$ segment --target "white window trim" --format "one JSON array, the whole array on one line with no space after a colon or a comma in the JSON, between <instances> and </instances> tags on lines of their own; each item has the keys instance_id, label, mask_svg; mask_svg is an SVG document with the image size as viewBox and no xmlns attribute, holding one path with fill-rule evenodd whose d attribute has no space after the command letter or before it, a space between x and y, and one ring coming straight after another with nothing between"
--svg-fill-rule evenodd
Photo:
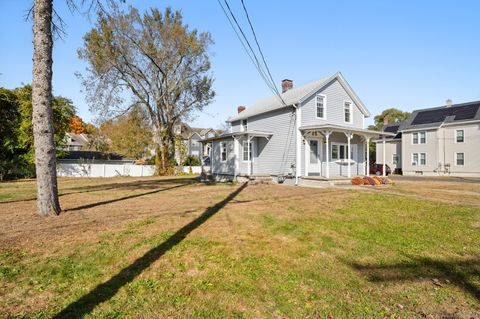
<instances>
[{"instance_id":1,"label":"white window trim","mask_svg":"<svg viewBox=\"0 0 480 319\"><path fill-rule=\"evenodd\" d=\"M425 152L420 152L419 155L419 164L417 165L422 166L426 166L427 164L427 153ZM425 164L422 164L421 161L421 155L424 154L425 154Z\"/></svg>"},{"instance_id":2,"label":"white window trim","mask_svg":"<svg viewBox=\"0 0 480 319\"><path fill-rule=\"evenodd\" d=\"M315 98L315 107L314 109L315 113L315 117L318 119L326 120L327 118L327 96L323 94L317 94ZM323 117L318 117L317 114L318 114L317 109L317 99L319 96L323 97Z\"/></svg>"},{"instance_id":3,"label":"white window trim","mask_svg":"<svg viewBox=\"0 0 480 319\"><path fill-rule=\"evenodd\" d=\"M332 156L333 152L332 152L334 144L339 146L338 153L339 158L340 156L340 146L342 146L342 144L345 148L345 153L347 153L348 147L348 143L344 143L332 142L330 146L330 160L336 162L341 163L345 163L349 160L348 159L341 159L343 158L334 159ZM356 144L351 144L350 146L353 153L353 156L354 158L357 150L358 152ZM356 163L355 159L353 158L349 161L352 163Z\"/></svg>"},{"instance_id":4,"label":"white window trim","mask_svg":"<svg viewBox=\"0 0 480 319\"><path fill-rule=\"evenodd\" d=\"M248 118L240 120L240 127L242 132L245 131L249 130L248 129ZM247 124L246 127L247 125L247 130L245 130L245 128L243 124L243 123L245 120Z\"/></svg>"},{"instance_id":5,"label":"white window trim","mask_svg":"<svg viewBox=\"0 0 480 319\"><path fill-rule=\"evenodd\" d=\"M228 158L228 154L227 143L225 142L220 142L220 162L226 162ZM222 144L226 145L225 146L225 151L226 157L225 155L225 160L222 159L222 155L223 151L222 148L223 148Z\"/></svg>"},{"instance_id":6,"label":"white window trim","mask_svg":"<svg viewBox=\"0 0 480 319\"><path fill-rule=\"evenodd\" d=\"M252 151L253 145L253 141L249 141L245 140L243 141L242 142L242 162L247 163L251 161L253 157L253 149ZM245 144L250 143L250 155L251 153L250 159L245 160L244 158L244 154L245 150L248 146Z\"/></svg>"},{"instance_id":7,"label":"white window trim","mask_svg":"<svg viewBox=\"0 0 480 319\"><path fill-rule=\"evenodd\" d=\"M427 144L427 131L418 131L416 132L412 132L411 137L411 145L422 145ZM425 143L422 143L421 140L420 133L425 133ZM417 143L414 143L414 135L417 134Z\"/></svg>"},{"instance_id":8,"label":"white window trim","mask_svg":"<svg viewBox=\"0 0 480 319\"><path fill-rule=\"evenodd\" d=\"M344 123L353 124L353 102L348 100L344 100L343 103L343 117ZM349 103L350 119L350 121L349 122L345 121L345 104L348 103Z\"/></svg>"},{"instance_id":9,"label":"white window trim","mask_svg":"<svg viewBox=\"0 0 480 319\"><path fill-rule=\"evenodd\" d=\"M420 158L419 157L419 153L411 153L411 165L414 166L419 166L419 162ZM417 155L417 161L414 161L414 155Z\"/></svg>"},{"instance_id":10,"label":"white window trim","mask_svg":"<svg viewBox=\"0 0 480 319\"><path fill-rule=\"evenodd\" d=\"M398 158L397 154L392 154L392 163L393 165L397 165L398 163Z\"/></svg>"},{"instance_id":11,"label":"white window trim","mask_svg":"<svg viewBox=\"0 0 480 319\"><path fill-rule=\"evenodd\" d=\"M455 152L455 157L454 166L464 167L465 165L465 158L466 160L465 152ZM463 154L463 164L461 165L459 165L457 161L458 157L458 154L461 153Z\"/></svg>"},{"instance_id":12,"label":"white window trim","mask_svg":"<svg viewBox=\"0 0 480 319\"><path fill-rule=\"evenodd\" d=\"M454 132L454 143L457 144L457 143L461 144L465 143L465 129L463 128L458 128L460 129L455 129ZM457 132L459 131L463 131L463 140L462 142L458 142L457 139Z\"/></svg>"}]
</instances>

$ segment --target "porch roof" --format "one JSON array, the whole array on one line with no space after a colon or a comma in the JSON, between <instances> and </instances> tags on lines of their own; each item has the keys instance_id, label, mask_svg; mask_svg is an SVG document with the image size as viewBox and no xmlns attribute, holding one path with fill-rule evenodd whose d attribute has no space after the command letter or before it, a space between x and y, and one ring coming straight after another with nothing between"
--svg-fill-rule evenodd
<instances>
[{"instance_id":1,"label":"porch roof","mask_svg":"<svg viewBox=\"0 0 480 319\"><path fill-rule=\"evenodd\" d=\"M273 133L265 131L249 130L245 131L242 131L227 133L214 137L201 140L199 141L203 143L210 142L215 140L219 140L232 137L232 138L242 136L259 137L263 137L267 138L272 137Z\"/></svg>"},{"instance_id":2,"label":"porch roof","mask_svg":"<svg viewBox=\"0 0 480 319\"><path fill-rule=\"evenodd\" d=\"M314 125L302 126L298 129L305 132L314 131L323 131L342 132L351 133L371 138L372 137L394 137L396 134L388 132L370 130L344 126L338 125L328 124L323 125Z\"/></svg>"}]
</instances>

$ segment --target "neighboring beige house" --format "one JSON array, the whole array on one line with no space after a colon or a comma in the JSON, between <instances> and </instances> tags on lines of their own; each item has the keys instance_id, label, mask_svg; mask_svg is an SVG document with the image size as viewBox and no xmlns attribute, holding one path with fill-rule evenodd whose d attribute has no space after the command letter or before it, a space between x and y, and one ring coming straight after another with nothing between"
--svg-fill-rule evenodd
<instances>
[{"instance_id":1,"label":"neighboring beige house","mask_svg":"<svg viewBox=\"0 0 480 319\"><path fill-rule=\"evenodd\" d=\"M392 133L396 133L395 137L384 140L377 140L377 163L382 164L383 156L383 145L385 145L385 163L393 168L401 169L404 175L423 175L480 176L480 101L452 105L449 99L445 106L414 111L409 119L405 122L387 125L384 131Z\"/></svg>"},{"instance_id":2,"label":"neighboring beige house","mask_svg":"<svg viewBox=\"0 0 480 319\"><path fill-rule=\"evenodd\" d=\"M66 133L65 135L65 139L66 143L65 150L70 151L80 151L85 150L88 148L88 144L89 140L87 135L85 134Z\"/></svg>"}]
</instances>

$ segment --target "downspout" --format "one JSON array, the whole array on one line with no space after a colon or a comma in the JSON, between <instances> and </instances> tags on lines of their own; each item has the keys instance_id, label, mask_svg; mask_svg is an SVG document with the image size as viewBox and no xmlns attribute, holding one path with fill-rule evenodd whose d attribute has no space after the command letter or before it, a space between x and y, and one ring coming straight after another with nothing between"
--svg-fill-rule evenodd
<instances>
[{"instance_id":1,"label":"downspout","mask_svg":"<svg viewBox=\"0 0 480 319\"><path fill-rule=\"evenodd\" d=\"M293 104L294 109L295 107L296 121L296 161L295 168L296 166L295 173L295 185L299 185L299 179L301 172L301 143L302 143L300 130L301 120L301 112L300 103L295 104L297 105Z\"/></svg>"}]
</instances>

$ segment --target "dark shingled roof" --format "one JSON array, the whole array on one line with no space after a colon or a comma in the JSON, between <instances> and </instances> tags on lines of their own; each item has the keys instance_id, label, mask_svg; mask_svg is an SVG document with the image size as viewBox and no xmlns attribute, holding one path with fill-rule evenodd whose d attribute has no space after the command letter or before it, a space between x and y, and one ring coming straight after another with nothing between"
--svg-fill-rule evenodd
<instances>
[{"instance_id":1,"label":"dark shingled roof","mask_svg":"<svg viewBox=\"0 0 480 319\"><path fill-rule=\"evenodd\" d=\"M114 153L105 153L94 151L69 151L65 156L60 159L67 160L81 160L79 159L88 160L103 160L126 161L133 161L133 159Z\"/></svg>"},{"instance_id":2,"label":"dark shingled roof","mask_svg":"<svg viewBox=\"0 0 480 319\"><path fill-rule=\"evenodd\" d=\"M457 122L464 122L480 120L480 101L474 101L476 102L471 102L453 105L449 107L445 106L427 109L423 109L414 111L408 120L401 124L399 130L431 128L436 128L443 124L449 124Z\"/></svg>"}]
</instances>

